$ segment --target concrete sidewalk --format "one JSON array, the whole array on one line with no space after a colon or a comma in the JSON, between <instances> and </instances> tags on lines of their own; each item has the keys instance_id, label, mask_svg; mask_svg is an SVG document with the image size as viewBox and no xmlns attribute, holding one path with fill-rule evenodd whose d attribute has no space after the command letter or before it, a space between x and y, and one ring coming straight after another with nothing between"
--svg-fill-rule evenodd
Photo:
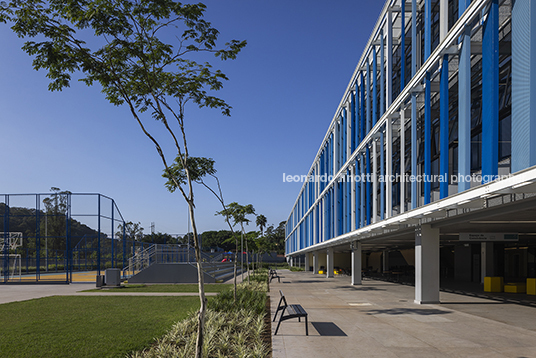
<instances>
[{"instance_id":1,"label":"concrete sidewalk","mask_svg":"<svg viewBox=\"0 0 536 358\"><path fill-rule=\"evenodd\" d=\"M81 291L95 289L96 287L95 283L52 284L44 283L22 284L10 284L0 285L0 304L27 300L45 297L54 296L76 295L81 296L94 296L98 295L113 296L198 296L198 292L187 293L161 292L103 292L79 292ZM247 278L247 274L237 275L237 283L243 282L241 281ZM217 293L206 292L205 296L216 296ZM225 284L233 284L234 279L229 279Z\"/></svg>"},{"instance_id":2,"label":"concrete sidewalk","mask_svg":"<svg viewBox=\"0 0 536 358\"><path fill-rule=\"evenodd\" d=\"M81 291L95 289L95 284L33 284L29 285L21 284L0 285L0 304L12 302L22 301L52 296L141 296L198 296L198 292L109 292L104 290L97 292L79 292ZM217 293L206 292L205 296L216 296Z\"/></svg>"},{"instance_id":3,"label":"concrete sidewalk","mask_svg":"<svg viewBox=\"0 0 536 358\"><path fill-rule=\"evenodd\" d=\"M386 357L487 357L536 357L536 308L457 294L441 292L439 305L419 305L414 303L414 287L381 281L365 280L361 286L352 286L347 276L330 279L307 272L295 272L280 270L281 282L272 281L270 288L272 319L279 301L279 290L283 291L289 304L300 303L309 314L309 336L305 336L305 324L294 319L282 322L277 336L273 336L278 321L272 323L273 358L316 357Z\"/></svg>"}]
</instances>

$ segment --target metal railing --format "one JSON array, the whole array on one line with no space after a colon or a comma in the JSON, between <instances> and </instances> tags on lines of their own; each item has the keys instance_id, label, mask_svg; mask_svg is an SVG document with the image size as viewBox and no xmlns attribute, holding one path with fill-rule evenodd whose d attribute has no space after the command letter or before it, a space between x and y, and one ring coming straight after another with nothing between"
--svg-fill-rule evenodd
<instances>
[{"instance_id":1,"label":"metal railing","mask_svg":"<svg viewBox=\"0 0 536 358\"><path fill-rule=\"evenodd\" d=\"M179 245L174 245L154 244L138 252L128 259L128 266L122 269L122 276L126 278L130 277L156 263L186 263L195 266L196 262L195 250L192 248L186 248ZM201 259L204 264L210 264L205 268L213 267L214 264L221 262L223 258L223 254L220 253L213 255L203 252L201 252Z\"/></svg>"}]
</instances>

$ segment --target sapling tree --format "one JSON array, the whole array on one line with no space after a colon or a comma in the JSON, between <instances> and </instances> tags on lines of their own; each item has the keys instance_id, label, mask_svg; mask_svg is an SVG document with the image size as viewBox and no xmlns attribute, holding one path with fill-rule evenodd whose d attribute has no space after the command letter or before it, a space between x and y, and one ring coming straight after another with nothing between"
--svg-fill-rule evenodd
<instances>
[{"instance_id":1,"label":"sapling tree","mask_svg":"<svg viewBox=\"0 0 536 358\"><path fill-rule=\"evenodd\" d=\"M188 164L189 153L185 128L185 112L187 104L218 109L225 115L230 115L230 107L224 100L209 94L222 88L226 76L207 62L198 62L193 59L211 53L223 60L235 58L247 42L233 40L222 46L217 45L219 31L203 18L206 7L202 4L184 4L171 0L14 0L0 3L0 22L8 24L17 35L26 39L22 49L33 57L33 68L46 70L49 80L49 90L58 91L68 87L74 73L82 74L80 80L89 86L97 83L108 101L116 106L125 105L143 132L154 145L166 171L187 204L193 233L198 268L199 290L201 305L198 317L198 332L196 346L196 357L201 357L202 351L204 319L206 303L199 245L194 210L194 194L191 175ZM173 154L164 152L165 145L161 145L155 133L151 133L146 123L149 118L159 121L163 126L173 147ZM169 171L168 156L179 159L183 166L186 179L181 182Z\"/></svg>"},{"instance_id":2,"label":"sapling tree","mask_svg":"<svg viewBox=\"0 0 536 358\"><path fill-rule=\"evenodd\" d=\"M228 221L231 217L234 225L240 224L241 230L241 258L242 266L241 268L243 273L243 251L244 235L245 231L244 228L244 224L248 224L250 221L246 216L255 214L255 210L252 204L245 205L241 205L236 202L232 202L226 206L224 210L217 212L218 215L223 215ZM238 249L238 243L237 246ZM249 274L248 277L249 280Z\"/></svg>"},{"instance_id":3,"label":"sapling tree","mask_svg":"<svg viewBox=\"0 0 536 358\"><path fill-rule=\"evenodd\" d=\"M206 188L218 199L224 210L226 209L225 203L219 180L216 174L216 170L214 166L215 162L212 158L196 157L189 157L187 161L190 173L190 177L192 181L202 185ZM174 192L176 189L175 181L171 180L172 177L180 182L184 182L186 179L186 174L182 162L179 158L176 158L173 164L169 166L169 170L165 171L162 176L168 179L165 185L169 191ZM230 222L230 215L225 213L224 218L230 229L233 237L235 240L235 249L238 247L236 234L233 227ZM236 251L235 250L234 270L234 300L236 303L237 287ZM216 181L217 187L217 191L207 184L204 180L205 176L210 176Z\"/></svg>"}]
</instances>

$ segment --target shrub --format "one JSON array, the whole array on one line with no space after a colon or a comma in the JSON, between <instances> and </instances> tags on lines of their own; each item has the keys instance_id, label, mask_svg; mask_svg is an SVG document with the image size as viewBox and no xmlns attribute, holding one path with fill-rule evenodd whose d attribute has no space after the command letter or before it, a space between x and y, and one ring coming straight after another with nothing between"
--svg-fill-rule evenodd
<instances>
[{"instance_id":1,"label":"shrub","mask_svg":"<svg viewBox=\"0 0 536 358\"><path fill-rule=\"evenodd\" d=\"M217 296L209 300L205 318L205 336L203 348L203 357L268 357L271 348L263 342L262 337L264 329L264 318L266 314L266 295L267 285L265 280L264 282L242 283L237 287L237 301L235 305L233 288L224 291ZM135 352L131 354L131 358L180 357L194 357L197 328L197 312L193 312L188 318L175 324L169 332L151 347L141 352Z\"/></svg>"}]
</instances>

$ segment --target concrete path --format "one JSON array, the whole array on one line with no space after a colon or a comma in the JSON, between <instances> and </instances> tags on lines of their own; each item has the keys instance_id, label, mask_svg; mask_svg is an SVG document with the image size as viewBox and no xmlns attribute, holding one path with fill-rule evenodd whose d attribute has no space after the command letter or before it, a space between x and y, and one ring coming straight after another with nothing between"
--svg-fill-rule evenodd
<instances>
[{"instance_id":1,"label":"concrete path","mask_svg":"<svg viewBox=\"0 0 536 358\"><path fill-rule=\"evenodd\" d=\"M83 296L95 296L99 295L106 296L198 296L197 292L190 293L174 292L103 292L79 292L86 290L95 289L95 284L62 284L58 285L54 284L31 284L29 285L21 284L0 285L0 304L11 302L21 301L45 297L52 296L68 296L72 295ZM206 296L214 296L218 293L206 293Z\"/></svg>"},{"instance_id":2,"label":"concrete path","mask_svg":"<svg viewBox=\"0 0 536 358\"><path fill-rule=\"evenodd\" d=\"M97 295L116 296L198 296L198 292L188 293L144 292L79 292L81 291L95 289L96 287L95 283L52 284L42 283L34 284L12 284L0 285L0 304L11 302L21 301L51 296L72 295L78 295L93 296ZM247 278L247 274L237 276L237 283L243 282L241 281ZM206 292L206 296L215 296L218 294ZM225 284L232 284L234 279L229 279Z\"/></svg>"},{"instance_id":3,"label":"concrete path","mask_svg":"<svg viewBox=\"0 0 536 358\"><path fill-rule=\"evenodd\" d=\"M295 319L282 322L277 336L273 336L277 322L272 323L273 358L314 357L380 357L384 358L395 357L489 357L536 357L536 308L499 302L481 298L442 292L440 298L442 303L438 305L419 305L414 303L414 287L381 281L365 280L361 286L351 286L349 277L337 277L330 279L307 272L293 272L284 270L278 271L282 282L271 281L270 288L272 319L279 301L279 290L283 291L289 304L300 303L309 313L309 336L305 336L305 327Z\"/></svg>"}]
</instances>

